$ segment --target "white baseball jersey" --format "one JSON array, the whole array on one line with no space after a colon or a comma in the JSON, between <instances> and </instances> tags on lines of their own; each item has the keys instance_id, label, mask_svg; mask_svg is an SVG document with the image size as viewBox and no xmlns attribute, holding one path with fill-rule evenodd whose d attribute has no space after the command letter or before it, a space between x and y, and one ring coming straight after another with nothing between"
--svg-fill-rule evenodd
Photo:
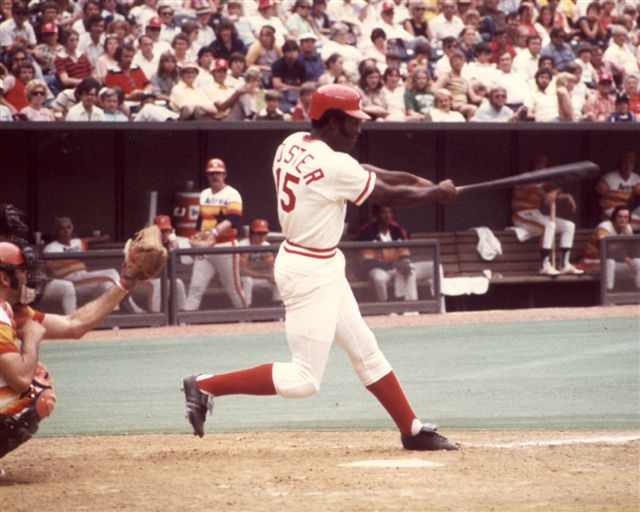
<instances>
[{"instance_id":1,"label":"white baseball jersey","mask_svg":"<svg viewBox=\"0 0 640 512\"><path fill-rule=\"evenodd\" d=\"M375 174L366 170L354 159L346 153L336 152L321 140L313 139L307 132L298 132L288 137L279 147L274 158L273 171L277 192L277 203L279 220L288 245L284 249L290 252L298 251L306 255L324 258L333 256L344 229L347 201L361 205L371 193L375 185Z\"/></svg>"}]
</instances>

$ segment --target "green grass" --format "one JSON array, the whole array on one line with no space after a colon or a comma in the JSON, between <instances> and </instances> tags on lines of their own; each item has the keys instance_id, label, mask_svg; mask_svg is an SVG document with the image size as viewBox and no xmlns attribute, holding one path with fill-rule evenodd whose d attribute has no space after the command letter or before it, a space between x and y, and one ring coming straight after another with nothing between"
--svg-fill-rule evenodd
<instances>
[{"instance_id":1,"label":"green grass","mask_svg":"<svg viewBox=\"0 0 640 512\"><path fill-rule=\"evenodd\" d=\"M375 331L381 347L392 364L415 410L423 419L450 428L543 429L636 429L640 427L640 323L637 317L495 324L469 324L379 329ZM179 380L186 372L218 373L270 361L290 359L284 333L121 341L74 342L42 345L41 358L53 375L58 402L53 415L41 424L40 435L114 434L158 432L188 432ZM384 411L358 381L341 349L334 345L320 393L305 400L285 400L278 397L227 396L217 400L213 416L208 419L208 429L223 431L307 429L386 429L394 426Z\"/></svg>"}]
</instances>

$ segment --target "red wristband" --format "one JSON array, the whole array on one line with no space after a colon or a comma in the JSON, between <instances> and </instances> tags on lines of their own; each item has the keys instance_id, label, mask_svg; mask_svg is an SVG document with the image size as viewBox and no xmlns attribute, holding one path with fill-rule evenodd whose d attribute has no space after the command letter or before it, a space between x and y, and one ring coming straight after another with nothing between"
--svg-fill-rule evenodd
<instances>
[{"instance_id":1,"label":"red wristband","mask_svg":"<svg viewBox=\"0 0 640 512\"><path fill-rule=\"evenodd\" d=\"M120 288L126 292L128 292L135 286L136 282L136 281L129 279L125 277L121 277L118 283L117 284Z\"/></svg>"}]
</instances>

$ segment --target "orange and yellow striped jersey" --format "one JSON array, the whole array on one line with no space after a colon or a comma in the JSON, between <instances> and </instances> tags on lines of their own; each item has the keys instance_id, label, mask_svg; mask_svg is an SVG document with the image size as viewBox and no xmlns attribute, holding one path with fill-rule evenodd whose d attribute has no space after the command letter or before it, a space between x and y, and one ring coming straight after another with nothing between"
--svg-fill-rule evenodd
<instances>
[{"instance_id":1,"label":"orange and yellow striped jersey","mask_svg":"<svg viewBox=\"0 0 640 512\"><path fill-rule=\"evenodd\" d=\"M57 278L62 278L76 271L87 270L85 263L78 259L67 259L63 260L51 260L47 261L47 268L49 268L53 276ZM44 249L43 253L76 253L86 251L88 247L86 239L74 238L70 240L69 245L65 245L57 241L50 242Z\"/></svg>"},{"instance_id":2,"label":"orange and yellow striped jersey","mask_svg":"<svg viewBox=\"0 0 640 512\"><path fill-rule=\"evenodd\" d=\"M516 213L521 211L541 209L542 200L547 193L557 188L557 186L552 182L546 182L544 183L530 183L523 185L514 187L511 205L512 213Z\"/></svg>"},{"instance_id":3,"label":"orange and yellow striped jersey","mask_svg":"<svg viewBox=\"0 0 640 512\"><path fill-rule=\"evenodd\" d=\"M631 173L628 179L625 180L618 171L614 171L607 174L602 177L596 188L601 197L599 203L602 210L607 210L619 206L628 204L633 194L640 195L640 176L635 173Z\"/></svg>"},{"instance_id":4,"label":"orange and yellow striped jersey","mask_svg":"<svg viewBox=\"0 0 640 512\"><path fill-rule=\"evenodd\" d=\"M242 216L242 200L238 191L227 184L223 189L216 193L209 188L203 190L200 196L200 231L212 230L222 222L231 216ZM229 242L237 239L237 230L233 228L224 232L221 236L217 238L217 243Z\"/></svg>"}]
</instances>

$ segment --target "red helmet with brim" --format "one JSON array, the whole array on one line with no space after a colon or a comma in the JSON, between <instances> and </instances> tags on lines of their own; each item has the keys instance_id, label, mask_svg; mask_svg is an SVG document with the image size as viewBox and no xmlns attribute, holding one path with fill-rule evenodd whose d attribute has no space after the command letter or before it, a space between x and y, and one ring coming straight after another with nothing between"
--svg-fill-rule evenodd
<instances>
[{"instance_id":1,"label":"red helmet with brim","mask_svg":"<svg viewBox=\"0 0 640 512\"><path fill-rule=\"evenodd\" d=\"M361 98L358 92L351 87L339 84L323 85L313 93L309 110L309 116L311 120L319 120L325 112L329 110L336 109L341 111L352 117L363 120L368 120L372 118L361 109Z\"/></svg>"}]
</instances>

